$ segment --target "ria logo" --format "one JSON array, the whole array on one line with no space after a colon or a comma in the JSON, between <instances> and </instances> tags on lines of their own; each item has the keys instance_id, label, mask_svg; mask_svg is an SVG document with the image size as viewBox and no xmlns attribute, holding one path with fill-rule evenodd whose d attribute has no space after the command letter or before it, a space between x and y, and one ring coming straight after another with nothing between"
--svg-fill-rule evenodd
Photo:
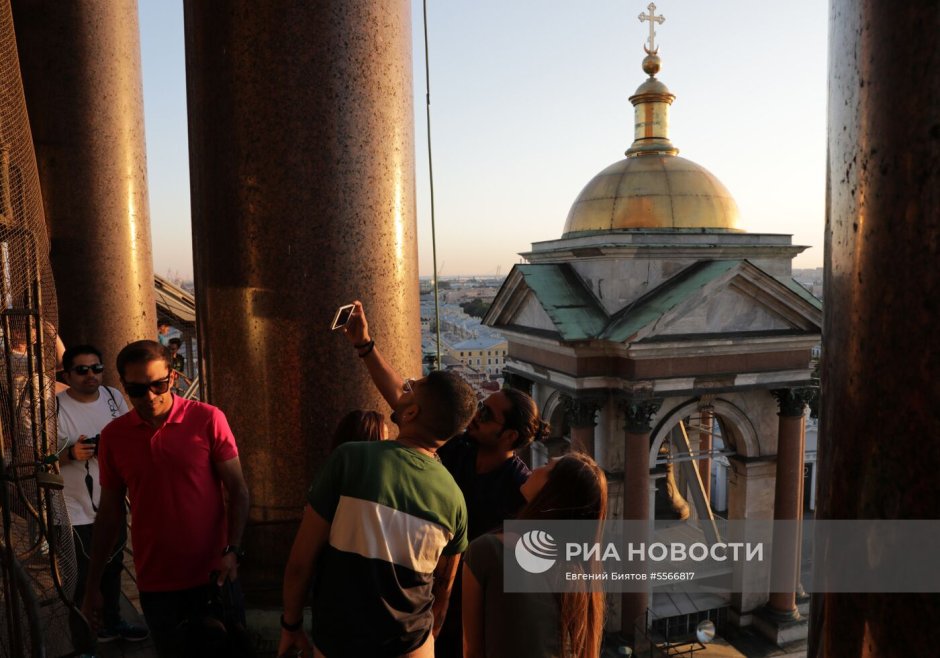
<instances>
[{"instance_id":1,"label":"ria logo","mask_svg":"<svg viewBox=\"0 0 940 658\"><path fill-rule=\"evenodd\" d=\"M517 561L522 568L530 573L537 574L545 572L553 566L557 557L557 546L553 537L544 531L534 530L522 535L517 542L515 548L515 556Z\"/></svg>"}]
</instances>

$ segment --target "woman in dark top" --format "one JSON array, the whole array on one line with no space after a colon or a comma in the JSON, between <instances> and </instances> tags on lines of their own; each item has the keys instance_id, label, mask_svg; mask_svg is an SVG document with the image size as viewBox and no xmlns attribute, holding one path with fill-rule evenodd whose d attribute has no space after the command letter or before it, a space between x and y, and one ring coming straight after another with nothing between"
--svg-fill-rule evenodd
<instances>
[{"instance_id":1,"label":"woman in dark top","mask_svg":"<svg viewBox=\"0 0 940 658\"><path fill-rule=\"evenodd\" d=\"M464 656L495 658L598 658L603 627L604 595L599 591L548 593L505 593L503 583L503 535L499 533L482 536L472 542L465 556L463 571ZM607 504L607 485L605 475L590 457L581 453L571 453L534 471L521 490L527 502L516 518L531 520L597 520L599 538Z\"/></svg>"}]
</instances>

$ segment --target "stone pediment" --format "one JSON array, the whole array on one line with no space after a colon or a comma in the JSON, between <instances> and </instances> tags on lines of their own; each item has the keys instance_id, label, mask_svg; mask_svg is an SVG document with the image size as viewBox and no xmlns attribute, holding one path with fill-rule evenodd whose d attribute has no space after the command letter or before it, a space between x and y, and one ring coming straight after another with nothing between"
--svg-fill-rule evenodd
<instances>
[{"instance_id":1,"label":"stone pediment","mask_svg":"<svg viewBox=\"0 0 940 658\"><path fill-rule=\"evenodd\" d=\"M628 343L700 337L796 334L815 334L821 331L821 302L791 278L777 279L746 260L699 261L611 316L607 315L585 282L565 263L526 264L515 266L504 283L484 321L490 326L524 332L551 334L565 342L595 340Z\"/></svg>"}]
</instances>

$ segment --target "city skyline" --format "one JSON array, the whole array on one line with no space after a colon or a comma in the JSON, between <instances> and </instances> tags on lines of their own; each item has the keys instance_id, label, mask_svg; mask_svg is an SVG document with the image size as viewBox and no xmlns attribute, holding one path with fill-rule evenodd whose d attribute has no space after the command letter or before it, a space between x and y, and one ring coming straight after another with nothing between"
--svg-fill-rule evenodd
<instances>
[{"instance_id":1,"label":"city skyline","mask_svg":"<svg viewBox=\"0 0 940 658\"><path fill-rule=\"evenodd\" d=\"M561 0L453 1L428 7L438 266L441 276L505 274L533 242L559 238L569 209L583 186L601 169L622 158L633 137L633 109L627 99L646 77L639 67L650 25L637 20L649 1L596 0L588 5ZM655 27L663 65L659 77L677 97L671 109L671 136L681 155L709 169L728 187L741 209L741 226L750 232L793 233L795 243L812 247L794 260L797 269L822 266L825 191L826 105L826 5L808 0L756 9L744 0L716 0L705 5L687 0L662 0L655 11L667 20ZM140 6L151 219L155 272L173 271L188 279L192 272L182 7L142 0ZM424 46L421 2L413 3L416 189L420 274L432 274L425 113Z\"/></svg>"}]
</instances>

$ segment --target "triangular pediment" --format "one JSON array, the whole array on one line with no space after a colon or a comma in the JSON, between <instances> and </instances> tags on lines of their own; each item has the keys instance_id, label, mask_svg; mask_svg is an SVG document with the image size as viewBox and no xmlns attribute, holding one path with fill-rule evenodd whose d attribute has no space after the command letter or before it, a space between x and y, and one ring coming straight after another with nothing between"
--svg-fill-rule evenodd
<instances>
[{"instance_id":1,"label":"triangular pediment","mask_svg":"<svg viewBox=\"0 0 940 658\"><path fill-rule=\"evenodd\" d=\"M776 278L745 260L701 261L687 268L609 318L589 287L567 263L516 265L503 284L483 322L495 328L552 335L564 341L600 340L625 343L703 337L711 338L791 334L817 334L821 332L821 302L790 278Z\"/></svg>"},{"instance_id":2,"label":"triangular pediment","mask_svg":"<svg viewBox=\"0 0 940 658\"><path fill-rule=\"evenodd\" d=\"M565 263L515 265L508 275L484 319L484 323L495 328L509 328L554 334L563 340L572 341L591 339L600 333L609 321L602 307L589 288L571 266Z\"/></svg>"},{"instance_id":3,"label":"triangular pediment","mask_svg":"<svg viewBox=\"0 0 940 658\"><path fill-rule=\"evenodd\" d=\"M602 337L617 342L631 342L677 339L683 337L728 337L797 333L821 333L821 303L792 280L779 280L747 261L712 261L698 263L666 282L614 316Z\"/></svg>"}]
</instances>

